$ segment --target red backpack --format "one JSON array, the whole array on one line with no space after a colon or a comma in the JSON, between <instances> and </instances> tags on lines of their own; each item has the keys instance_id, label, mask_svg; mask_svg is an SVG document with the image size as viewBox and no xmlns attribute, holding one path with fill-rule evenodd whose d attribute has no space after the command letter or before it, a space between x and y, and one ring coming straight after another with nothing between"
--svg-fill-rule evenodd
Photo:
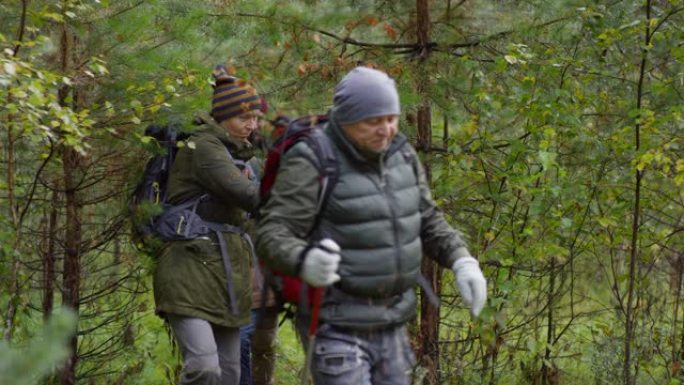
<instances>
[{"instance_id":1,"label":"red backpack","mask_svg":"<svg viewBox=\"0 0 684 385\"><path fill-rule=\"evenodd\" d=\"M313 151L317 159L314 163L317 167L319 172L321 187L317 209L317 213L321 212L338 179L339 173L339 167L336 154L331 141L322 130L329 118L325 115L313 115L300 118L289 122L281 135L274 143L266 158L260 188L261 206L270 198L270 191L274 184L277 176L282 156L291 148L301 141L305 141ZM313 292L309 286L308 295L303 295L302 288L306 286L300 277L287 275L273 269L263 268L262 272L271 288L276 292L283 304L305 305L303 301L311 304L311 296ZM317 229L319 216L317 214L313 229Z\"/></svg>"}]
</instances>

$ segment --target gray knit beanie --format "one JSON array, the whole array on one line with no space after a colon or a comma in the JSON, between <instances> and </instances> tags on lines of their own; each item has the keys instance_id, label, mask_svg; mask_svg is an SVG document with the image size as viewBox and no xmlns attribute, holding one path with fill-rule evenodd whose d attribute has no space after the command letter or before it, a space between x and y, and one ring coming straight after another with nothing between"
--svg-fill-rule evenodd
<instances>
[{"instance_id":1,"label":"gray knit beanie","mask_svg":"<svg viewBox=\"0 0 684 385\"><path fill-rule=\"evenodd\" d=\"M389 115L399 115L400 111L399 96L393 79L383 72L366 67L356 67L348 73L335 87L333 102L335 109L335 115L339 124L352 124L368 118Z\"/></svg>"}]
</instances>

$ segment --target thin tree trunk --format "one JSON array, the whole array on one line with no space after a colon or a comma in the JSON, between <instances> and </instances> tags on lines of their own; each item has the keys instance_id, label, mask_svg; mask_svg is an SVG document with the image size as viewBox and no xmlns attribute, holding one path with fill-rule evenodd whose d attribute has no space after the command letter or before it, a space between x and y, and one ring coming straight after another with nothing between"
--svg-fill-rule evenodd
<instances>
[{"instance_id":1,"label":"thin tree trunk","mask_svg":"<svg viewBox=\"0 0 684 385\"><path fill-rule=\"evenodd\" d=\"M7 127L6 148L5 160L7 165L7 173L6 177L8 210L8 216L15 227L15 230L18 220L18 207L15 195L15 152L14 145L15 143L13 115L9 114L7 118L6 127ZM9 104L13 102L11 95L8 94L7 99L7 103Z\"/></svg>"},{"instance_id":2,"label":"thin tree trunk","mask_svg":"<svg viewBox=\"0 0 684 385\"><path fill-rule=\"evenodd\" d=\"M63 291L62 296L64 306L69 307L78 315L80 302L80 280L81 230L81 210L82 206L78 194L78 172L82 161L81 156L74 148L62 144L62 168L64 179L64 197L66 209L63 272ZM77 334L73 334L69 342L70 354L64 366L60 376L60 385L74 385L76 381L76 367L78 362L77 339ZM73 47L73 37L67 24L62 26L60 54L62 73L66 75L69 70ZM58 92L58 98L61 106L67 106L67 99L69 95L73 95L73 88L64 85Z\"/></svg>"},{"instance_id":3,"label":"thin tree trunk","mask_svg":"<svg viewBox=\"0 0 684 385\"><path fill-rule=\"evenodd\" d=\"M678 317L680 308L682 281L682 276L684 272L684 264L682 258L682 256L678 255L673 266L675 270L672 274L677 276L672 278L676 283L674 303L672 327L672 347L670 360L672 365L679 364L679 358L681 355L681 351L677 352L677 337ZM671 373L673 377L681 370L681 366L676 371L673 366Z\"/></svg>"},{"instance_id":4,"label":"thin tree trunk","mask_svg":"<svg viewBox=\"0 0 684 385\"><path fill-rule=\"evenodd\" d=\"M44 285L43 290L43 302L42 306L44 319L49 318L54 306L54 289L56 276L55 273L55 252L56 238L57 216L57 206L59 202L58 188L52 191L51 203L48 224L48 228L46 234L46 243L45 254L43 258L43 272L44 276L43 281Z\"/></svg>"},{"instance_id":5,"label":"thin tree trunk","mask_svg":"<svg viewBox=\"0 0 684 385\"><path fill-rule=\"evenodd\" d=\"M18 207L15 194L15 151L14 147L15 141L13 122L14 118L12 114L8 114L6 125L7 129L7 149L6 156L7 172L6 179L7 189L8 213L14 227L15 234L13 242L13 250L17 249L20 241ZM20 292L19 281L19 275L20 261L16 255L12 254L11 266L12 266L8 288L9 298L8 305L5 316L5 330L3 336L4 341L10 342L12 337ZM17 57L24 37L25 30L28 0L22 0L22 10L16 37L16 44L11 57ZM8 93L7 100L8 105L13 102L11 94Z\"/></svg>"},{"instance_id":6,"label":"thin tree trunk","mask_svg":"<svg viewBox=\"0 0 684 385\"><path fill-rule=\"evenodd\" d=\"M547 333L546 344L547 344L541 370L541 377L542 385L546 385L549 384L549 368L547 364L551 362L551 346L553 343L555 337L554 312L554 295L556 275L556 271L555 258L552 256L550 263L550 271L547 308L548 308L547 319Z\"/></svg>"},{"instance_id":7,"label":"thin tree trunk","mask_svg":"<svg viewBox=\"0 0 684 385\"><path fill-rule=\"evenodd\" d=\"M65 187L66 219L65 249L63 275L63 304L79 314L80 288L80 265L81 243L81 206L77 192L77 180L75 174L80 164L80 155L73 148L65 147L63 151L63 167ZM61 385L74 385L76 368L78 359L77 346L77 336L73 335L69 342L70 354L64 369L61 380Z\"/></svg>"},{"instance_id":8,"label":"thin tree trunk","mask_svg":"<svg viewBox=\"0 0 684 385\"><path fill-rule=\"evenodd\" d=\"M8 306L5 318L5 329L3 337L6 342L11 342L14 326L14 321L16 316L18 297L19 299L19 290L20 290L18 282L19 266L20 266L18 258L15 256L13 259L12 268L10 278L10 285L9 290L10 298L8 302Z\"/></svg>"},{"instance_id":9,"label":"thin tree trunk","mask_svg":"<svg viewBox=\"0 0 684 385\"><path fill-rule=\"evenodd\" d=\"M432 145L431 109L429 95L429 76L427 72L425 63L429 55L428 46L430 39L430 25L429 4L428 0L417 0L417 38L420 49L418 65L418 92L422 100L417 112L417 126L418 130L417 149L429 155ZM439 369L439 310L433 306L425 299L426 295L422 292L420 328L419 356L423 366L427 369L424 384L440 384ZM432 261L425 258L422 263L421 269L423 274L431 285L435 293L439 293L441 288L441 272L439 267ZM428 160L425 166L429 184L431 180L431 174Z\"/></svg>"},{"instance_id":10,"label":"thin tree trunk","mask_svg":"<svg viewBox=\"0 0 684 385\"><path fill-rule=\"evenodd\" d=\"M629 265L628 287L625 320L624 361L623 372L624 380L626 385L634 385L636 376L632 376L632 365L631 346L636 323L636 319L633 313L633 304L635 300L635 285L637 264L640 221L640 208L641 186L643 175L643 170L637 170L635 179L634 204ZM642 57L640 65L640 73L637 91L637 109L640 110L642 106L643 88L648 51L644 48L642 51ZM644 47L649 47L651 35L650 29L651 9L651 0L646 0L646 22ZM635 126L635 149L637 153L640 148L640 124L638 121Z\"/></svg>"},{"instance_id":11,"label":"thin tree trunk","mask_svg":"<svg viewBox=\"0 0 684 385\"><path fill-rule=\"evenodd\" d=\"M680 342L678 358L679 361L684 361L684 317L682 317ZM680 279L684 279L684 261L681 261L682 256L681 258L680 256L680 268L682 271L682 275L680 275ZM684 368L680 368L680 374L684 369ZM680 281L680 286L684 283Z\"/></svg>"},{"instance_id":12,"label":"thin tree trunk","mask_svg":"<svg viewBox=\"0 0 684 385\"><path fill-rule=\"evenodd\" d=\"M13 118L10 114L7 119L7 148L5 156L7 167L6 183L7 187L8 214L14 229L13 249L16 250L19 243L19 231L17 211L17 206L15 196L15 180L14 176L15 168L15 154L14 145L15 139L13 129ZM4 320L5 320L3 339L9 343L12 338L19 294L19 272L20 262L16 253L12 253L9 263L11 267L11 271L7 287L9 298ZM8 104L12 98L8 95Z\"/></svg>"},{"instance_id":13,"label":"thin tree trunk","mask_svg":"<svg viewBox=\"0 0 684 385\"><path fill-rule=\"evenodd\" d=\"M435 308L426 298L426 296L423 292L421 303L420 342L420 350L419 354L423 365L427 370L427 374L425 378L425 384L435 385L440 384L439 373L439 325L440 321L439 316L439 309ZM424 259L421 268L422 273L427 279L435 293L439 293L441 289L441 283L439 267L431 260Z\"/></svg>"},{"instance_id":14,"label":"thin tree trunk","mask_svg":"<svg viewBox=\"0 0 684 385\"><path fill-rule=\"evenodd\" d=\"M444 114L443 121L443 132L442 145L444 150L448 150L449 134L449 122L447 114Z\"/></svg>"}]
</instances>

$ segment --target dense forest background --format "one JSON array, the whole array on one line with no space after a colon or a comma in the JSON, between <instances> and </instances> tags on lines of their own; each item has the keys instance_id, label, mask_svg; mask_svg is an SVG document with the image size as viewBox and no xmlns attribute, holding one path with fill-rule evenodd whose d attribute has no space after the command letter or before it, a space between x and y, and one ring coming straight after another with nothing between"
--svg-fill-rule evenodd
<instances>
[{"instance_id":1,"label":"dense forest background","mask_svg":"<svg viewBox=\"0 0 684 385\"><path fill-rule=\"evenodd\" d=\"M179 362L163 325L154 315L150 287L154 259L131 247L126 204L152 144L142 133L147 123L175 123L189 128L193 111L209 108L210 72L215 63L228 63L257 86L272 106L268 117L323 112L330 108L332 88L344 73L361 62L383 69L397 79L402 101L401 129L410 136L430 173L433 192L451 223L464 231L488 278L490 300L480 319L471 319L453 288L453 275L426 263L423 269L444 299L439 312L425 303L411 329L420 364L416 384L684 384L684 310L682 304L684 253L684 1L680 0L328 0L287 1L77 0L13 0L0 2L0 332L0 384L173 384ZM279 365L277 379L295 378L298 365ZM295 340L284 336L280 349L290 349Z\"/></svg>"}]
</instances>

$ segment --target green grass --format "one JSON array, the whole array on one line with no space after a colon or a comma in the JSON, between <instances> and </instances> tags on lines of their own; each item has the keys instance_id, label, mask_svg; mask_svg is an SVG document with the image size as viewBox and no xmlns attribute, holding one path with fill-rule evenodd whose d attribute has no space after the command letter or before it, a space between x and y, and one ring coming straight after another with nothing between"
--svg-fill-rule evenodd
<instances>
[{"instance_id":1,"label":"green grass","mask_svg":"<svg viewBox=\"0 0 684 385\"><path fill-rule=\"evenodd\" d=\"M299 374L304 362L304 353L291 320L287 320L279 329L277 350L276 367L274 377L274 383L282 385L291 385L300 384Z\"/></svg>"}]
</instances>

